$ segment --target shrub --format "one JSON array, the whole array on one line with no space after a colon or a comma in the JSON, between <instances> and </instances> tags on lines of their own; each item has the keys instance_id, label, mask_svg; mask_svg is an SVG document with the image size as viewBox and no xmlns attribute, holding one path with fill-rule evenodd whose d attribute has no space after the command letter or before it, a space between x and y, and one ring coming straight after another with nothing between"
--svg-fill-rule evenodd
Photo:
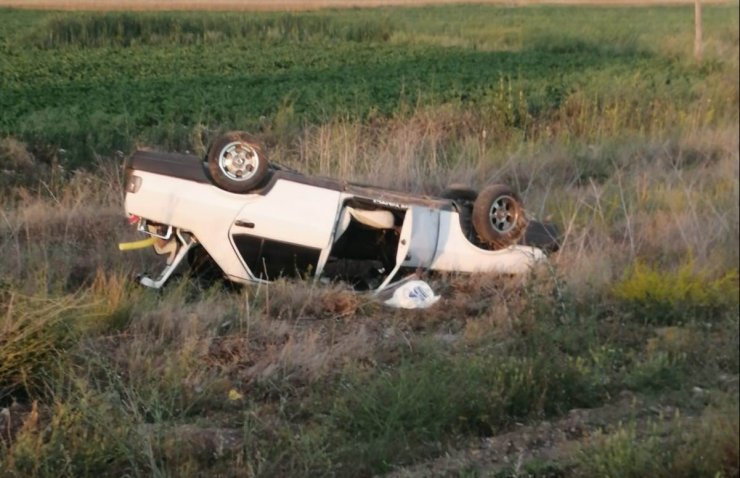
<instances>
[{"instance_id":1,"label":"shrub","mask_svg":"<svg viewBox=\"0 0 740 478\"><path fill-rule=\"evenodd\" d=\"M738 299L738 270L734 269L717 278L712 279L705 272L695 272L693 261L687 261L675 272L664 272L640 262L635 263L622 280L615 285L613 291L616 298L622 301L641 319L646 323L660 325L674 325L695 320L710 320L728 306L737 305Z\"/></svg>"},{"instance_id":2,"label":"shrub","mask_svg":"<svg viewBox=\"0 0 740 478\"><path fill-rule=\"evenodd\" d=\"M592 476L636 478L645 476L673 478L705 476L710 477L737 477L739 469L738 460L739 433L737 403L719 407L707 409L697 421L677 417L669 424L654 423L642 426L634 422L620 427L611 434L597 434L591 445L581 450L578 460L578 476Z\"/></svg>"}]
</instances>

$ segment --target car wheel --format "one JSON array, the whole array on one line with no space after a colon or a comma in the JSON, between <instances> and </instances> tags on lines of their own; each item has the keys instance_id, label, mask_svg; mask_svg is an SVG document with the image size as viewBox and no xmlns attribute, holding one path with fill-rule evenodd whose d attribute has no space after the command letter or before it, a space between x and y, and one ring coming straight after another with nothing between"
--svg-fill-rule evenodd
<instances>
[{"instance_id":1,"label":"car wheel","mask_svg":"<svg viewBox=\"0 0 740 478\"><path fill-rule=\"evenodd\" d=\"M219 188L235 193L246 193L257 187L266 177L268 170L268 163L267 158L258 142L249 134L241 132L232 132L219 137L210 147L207 157L208 170L213 181Z\"/></svg>"},{"instance_id":2,"label":"car wheel","mask_svg":"<svg viewBox=\"0 0 740 478\"><path fill-rule=\"evenodd\" d=\"M515 243L525 231L527 222L522 203L518 195L506 185L496 184L487 187L481 191L474 203L472 220L475 231L482 241L492 249L500 249Z\"/></svg>"},{"instance_id":3,"label":"car wheel","mask_svg":"<svg viewBox=\"0 0 740 478\"><path fill-rule=\"evenodd\" d=\"M461 183L452 183L445 188L440 195L444 199L468 201L475 201L478 195L477 191Z\"/></svg>"}]
</instances>

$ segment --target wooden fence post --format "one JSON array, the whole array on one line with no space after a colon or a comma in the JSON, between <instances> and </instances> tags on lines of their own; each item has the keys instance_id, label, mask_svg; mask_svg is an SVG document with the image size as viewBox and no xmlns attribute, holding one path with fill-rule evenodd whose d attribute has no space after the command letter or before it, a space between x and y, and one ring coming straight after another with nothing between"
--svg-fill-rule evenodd
<instances>
[{"instance_id":1,"label":"wooden fence post","mask_svg":"<svg viewBox=\"0 0 740 478\"><path fill-rule=\"evenodd\" d=\"M702 23L701 4L701 0L695 0L695 32L694 53L695 59L700 62L703 56L702 31Z\"/></svg>"}]
</instances>

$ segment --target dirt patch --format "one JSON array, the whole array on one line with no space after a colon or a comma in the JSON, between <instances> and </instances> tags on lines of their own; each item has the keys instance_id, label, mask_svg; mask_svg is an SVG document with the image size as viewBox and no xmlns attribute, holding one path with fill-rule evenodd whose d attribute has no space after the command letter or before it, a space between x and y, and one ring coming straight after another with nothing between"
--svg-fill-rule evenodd
<instances>
[{"instance_id":1,"label":"dirt patch","mask_svg":"<svg viewBox=\"0 0 740 478\"><path fill-rule=\"evenodd\" d=\"M164 11L168 10L273 11L288 11L311 10L327 8L379 7L388 6L418 6L446 4L469 4L471 0L266 0L162 0L156 3L149 0L0 0L0 6L33 9L64 10L95 10L104 11L115 10ZM606 5L631 5L636 6L682 4L693 4L695 0L491 0L486 0L473 3L519 6L541 4ZM706 0L702 3L729 3L725 1Z\"/></svg>"},{"instance_id":2,"label":"dirt patch","mask_svg":"<svg viewBox=\"0 0 740 478\"><path fill-rule=\"evenodd\" d=\"M544 421L531 425L518 424L510 431L490 437L474 440L457 449L448 451L441 457L421 463L398 469L385 476L391 478L459 476L471 471L479 472L481 476L491 476L505 470L521 470L528 462L556 463L571 457L590 437L599 432L608 432L623 423L633 421L639 430L647 424L671 420L676 415L676 409L669 405L650 405L639 397L625 391L615 403L592 409L573 409L565 416L555 421Z\"/></svg>"}]
</instances>

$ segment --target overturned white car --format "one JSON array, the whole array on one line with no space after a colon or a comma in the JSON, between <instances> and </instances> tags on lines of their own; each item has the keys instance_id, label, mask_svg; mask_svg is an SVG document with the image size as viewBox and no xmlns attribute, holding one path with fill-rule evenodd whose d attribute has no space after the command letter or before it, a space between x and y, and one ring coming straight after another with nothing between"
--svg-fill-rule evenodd
<instances>
[{"instance_id":1,"label":"overturned white car","mask_svg":"<svg viewBox=\"0 0 740 478\"><path fill-rule=\"evenodd\" d=\"M491 185L479 193L462 187L449 188L439 197L425 197L320 177L309 177L268 162L261 145L245 133L228 133L213 143L205 161L195 156L151 151L137 151L127 162L125 208L131 222L150 238L138 244L154 247L158 254L167 255L167 265L157 278L141 277L141 284L155 288L162 287L185 258L193 268L214 272L235 282L262 282L286 275L344 280L359 288L382 290L401 276L420 270L475 272L523 273L546 256L543 251L557 249L554 226L527 220L521 201L515 192L503 185ZM122 243L122 249L136 247Z\"/></svg>"}]
</instances>

